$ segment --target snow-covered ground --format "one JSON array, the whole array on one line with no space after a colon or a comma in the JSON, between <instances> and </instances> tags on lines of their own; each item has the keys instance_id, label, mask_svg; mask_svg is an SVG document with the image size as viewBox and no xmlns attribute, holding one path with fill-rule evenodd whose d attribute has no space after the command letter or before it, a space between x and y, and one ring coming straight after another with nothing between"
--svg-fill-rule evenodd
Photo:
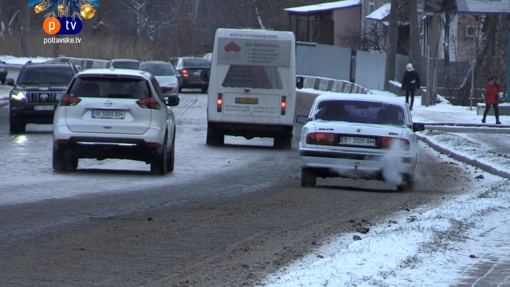
<instances>
[{"instance_id":1,"label":"snow-covered ground","mask_svg":"<svg viewBox=\"0 0 510 287\"><path fill-rule=\"evenodd\" d=\"M472 167L474 175L483 175L465 195L447 200L440 206L426 206L418 210L396 214L394 220L371 227L369 234L347 234L318 250L302 260L284 268L278 273L267 277L264 286L425 286L450 286L460 281L464 269L474 263L480 255L492 252L497 253L501 260L510 260L510 248L502 245L499 250L492 250L494 245L485 243L495 242L510 235L510 201L508 180ZM454 134L428 130L419 134L431 142L447 150L474 160L491 165L495 169L509 171L510 162L507 157L502 158L500 154L487 152L487 148L475 140L461 134ZM414 122L451 122L480 124L481 116L476 114L476 108L453 106L446 101L430 107L421 106L421 97L416 97L413 118ZM454 161L447 152L440 156L446 161ZM501 116L503 124L510 123L510 116ZM363 240L353 240L354 235L360 235ZM494 116L489 116L487 122L492 122ZM388 92L375 91L376 94Z\"/></svg>"}]
</instances>

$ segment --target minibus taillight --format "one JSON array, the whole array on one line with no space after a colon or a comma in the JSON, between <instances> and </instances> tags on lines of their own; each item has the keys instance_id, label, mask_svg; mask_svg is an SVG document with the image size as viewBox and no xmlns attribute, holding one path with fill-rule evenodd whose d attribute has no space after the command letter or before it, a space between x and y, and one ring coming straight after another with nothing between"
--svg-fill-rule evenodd
<instances>
[{"instance_id":1,"label":"minibus taillight","mask_svg":"<svg viewBox=\"0 0 510 287\"><path fill-rule=\"evenodd\" d=\"M286 96L282 96L281 103L281 114L282 116L285 115L286 109Z\"/></svg>"},{"instance_id":2,"label":"minibus taillight","mask_svg":"<svg viewBox=\"0 0 510 287\"><path fill-rule=\"evenodd\" d=\"M222 97L222 93L218 93L217 104L217 112L222 112L222 103L223 105Z\"/></svg>"}]
</instances>

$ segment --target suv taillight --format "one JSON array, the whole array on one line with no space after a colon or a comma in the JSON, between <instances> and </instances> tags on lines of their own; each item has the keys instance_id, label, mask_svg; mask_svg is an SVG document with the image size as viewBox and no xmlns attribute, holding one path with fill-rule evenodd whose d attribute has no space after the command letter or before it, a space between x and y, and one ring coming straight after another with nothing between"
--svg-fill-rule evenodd
<instances>
[{"instance_id":1,"label":"suv taillight","mask_svg":"<svg viewBox=\"0 0 510 287\"><path fill-rule=\"evenodd\" d=\"M186 78L189 77L189 74L187 70L185 69L184 68L181 72L182 76Z\"/></svg>"},{"instance_id":2,"label":"suv taillight","mask_svg":"<svg viewBox=\"0 0 510 287\"><path fill-rule=\"evenodd\" d=\"M142 108L151 109L160 109L160 105L158 101L153 97L146 97L148 98L143 98L135 102Z\"/></svg>"},{"instance_id":3,"label":"suv taillight","mask_svg":"<svg viewBox=\"0 0 510 287\"><path fill-rule=\"evenodd\" d=\"M69 94L66 93L61 99L60 101L60 105L63 106L74 106L78 104L81 100L80 98L73 95Z\"/></svg>"}]
</instances>

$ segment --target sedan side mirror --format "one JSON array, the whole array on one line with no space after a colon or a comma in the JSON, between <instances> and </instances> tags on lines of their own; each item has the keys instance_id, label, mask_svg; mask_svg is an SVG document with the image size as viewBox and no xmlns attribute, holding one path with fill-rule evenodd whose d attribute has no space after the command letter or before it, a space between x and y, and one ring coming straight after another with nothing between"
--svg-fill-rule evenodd
<instances>
[{"instance_id":1,"label":"sedan side mirror","mask_svg":"<svg viewBox=\"0 0 510 287\"><path fill-rule=\"evenodd\" d=\"M7 78L6 80L6 84L10 86L14 86L14 79L12 78Z\"/></svg>"},{"instance_id":2,"label":"sedan side mirror","mask_svg":"<svg viewBox=\"0 0 510 287\"><path fill-rule=\"evenodd\" d=\"M304 85L304 78L300 76L296 77L296 86L298 89L302 89Z\"/></svg>"},{"instance_id":3,"label":"sedan side mirror","mask_svg":"<svg viewBox=\"0 0 510 287\"><path fill-rule=\"evenodd\" d=\"M308 116L298 115L296 119L296 122L303 124L306 124L309 120Z\"/></svg>"},{"instance_id":4,"label":"sedan side mirror","mask_svg":"<svg viewBox=\"0 0 510 287\"><path fill-rule=\"evenodd\" d=\"M413 130L414 132L421 131L425 130L425 125L422 123L413 123Z\"/></svg>"}]
</instances>

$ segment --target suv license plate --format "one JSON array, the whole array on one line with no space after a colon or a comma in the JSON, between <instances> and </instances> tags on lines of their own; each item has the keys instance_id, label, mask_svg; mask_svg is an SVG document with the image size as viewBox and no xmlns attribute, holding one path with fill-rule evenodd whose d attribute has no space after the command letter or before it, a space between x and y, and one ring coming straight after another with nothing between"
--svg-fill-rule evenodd
<instances>
[{"instance_id":1,"label":"suv license plate","mask_svg":"<svg viewBox=\"0 0 510 287\"><path fill-rule=\"evenodd\" d=\"M37 111L52 111L54 110L54 106L52 105L36 105L35 107L34 105L34 110Z\"/></svg>"},{"instance_id":2,"label":"suv license plate","mask_svg":"<svg viewBox=\"0 0 510 287\"><path fill-rule=\"evenodd\" d=\"M124 119L125 117L125 112L123 111L102 110L101 110L93 110L92 113L92 118L111 119Z\"/></svg>"},{"instance_id":3,"label":"suv license plate","mask_svg":"<svg viewBox=\"0 0 510 287\"><path fill-rule=\"evenodd\" d=\"M376 142L374 138L351 137L346 137L344 136L340 138L340 144L349 145L368 146L376 146Z\"/></svg>"}]
</instances>

